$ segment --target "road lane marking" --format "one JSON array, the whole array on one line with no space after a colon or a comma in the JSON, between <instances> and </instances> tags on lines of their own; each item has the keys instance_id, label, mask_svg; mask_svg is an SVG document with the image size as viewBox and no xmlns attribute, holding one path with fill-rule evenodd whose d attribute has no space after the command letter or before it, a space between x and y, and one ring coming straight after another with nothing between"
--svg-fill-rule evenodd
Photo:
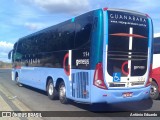
<instances>
[{"instance_id":1,"label":"road lane marking","mask_svg":"<svg viewBox=\"0 0 160 120\"><path fill-rule=\"evenodd\" d=\"M1 96L0 94L0 111L12 111L12 109L5 101Z\"/></svg>"},{"instance_id":2,"label":"road lane marking","mask_svg":"<svg viewBox=\"0 0 160 120\"><path fill-rule=\"evenodd\" d=\"M12 102L19 110L20 111L25 111L23 112L27 111L25 112L29 111L33 111L30 109L24 104L19 100L18 100L17 96L13 96L6 88L5 90L5 86L4 88L0 83L0 93L4 95L8 98L8 101L9 99L11 103ZM0 110L3 111L15 111L9 106L11 105L7 104L7 100L6 102L2 97L4 97L0 95ZM31 117L25 118L24 116L25 119L30 120L44 120L41 118ZM13 117L11 118L7 118L9 119L5 118L5 120L19 120L23 118L18 119L20 118L16 117ZM33 112L34 114L34 111ZM1 120L1 117L0 119Z\"/></svg>"},{"instance_id":3,"label":"road lane marking","mask_svg":"<svg viewBox=\"0 0 160 120\"><path fill-rule=\"evenodd\" d=\"M2 85L0 85L0 90L8 99L11 100L13 104L21 111L32 111L19 100L17 99L17 97L14 96L7 90ZM14 97L15 97L15 98ZM14 98L14 99L13 99Z\"/></svg>"},{"instance_id":4,"label":"road lane marking","mask_svg":"<svg viewBox=\"0 0 160 120\"><path fill-rule=\"evenodd\" d=\"M1 96L0 94L0 111L12 111L12 109L5 101ZM18 118L13 118L7 117L3 117L1 118L0 119L1 120L21 120Z\"/></svg>"}]
</instances>

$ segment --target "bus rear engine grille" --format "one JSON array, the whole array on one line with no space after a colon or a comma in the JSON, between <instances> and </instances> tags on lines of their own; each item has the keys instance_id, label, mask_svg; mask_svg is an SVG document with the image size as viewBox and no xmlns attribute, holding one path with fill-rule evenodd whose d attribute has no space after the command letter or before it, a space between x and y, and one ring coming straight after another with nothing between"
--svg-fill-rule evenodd
<instances>
[{"instance_id":1,"label":"bus rear engine grille","mask_svg":"<svg viewBox=\"0 0 160 120\"><path fill-rule=\"evenodd\" d=\"M87 72L76 72L78 73L73 73L72 76L72 96L78 98L88 99L89 97L88 87L86 86L89 86L89 73Z\"/></svg>"}]
</instances>

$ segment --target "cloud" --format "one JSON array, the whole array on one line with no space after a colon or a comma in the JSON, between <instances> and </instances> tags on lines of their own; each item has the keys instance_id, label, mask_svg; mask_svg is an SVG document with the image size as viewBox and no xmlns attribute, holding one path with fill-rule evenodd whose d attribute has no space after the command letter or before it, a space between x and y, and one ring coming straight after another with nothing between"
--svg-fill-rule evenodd
<instances>
[{"instance_id":1,"label":"cloud","mask_svg":"<svg viewBox=\"0 0 160 120\"><path fill-rule=\"evenodd\" d=\"M45 10L51 13L65 13L69 14L67 13L75 14L80 12L83 11L89 10L90 7L89 0L29 0L30 3L36 5L36 6Z\"/></svg>"},{"instance_id":2,"label":"cloud","mask_svg":"<svg viewBox=\"0 0 160 120\"><path fill-rule=\"evenodd\" d=\"M23 25L26 27L30 30L36 30L44 28L46 25L41 23L35 23L27 22Z\"/></svg>"},{"instance_id":3,"label":"cloud","mask_svg":"<svg viewBox=\"0 0 160 120\"><path fill-rule=\"evenodd\" d=\"M154 37L160 37L160 33L156 33L155 32Z\"/></svg>"},{"instance_id":4,"label":"cloud","mask_svg":"<svg viewBox=\"0 0 160 120\"><path fill-rule=\"evenodd\" d=\"M13 44L8 42L2 41L0 41L0 52L1 50L0 55L0 61L7 61L8 62L7 56L8 56L9 51L13 49Z\"/></svg>"},{"instance_id":5,"label":"cloud","mask_svg":"<svg viewBox=\"0 0 160 120\"><path fill-rule=\"evenodd\" d=\"M2 41L0 41L0 51L3 52L8 52L13 48L13 44L8 42Z\"/></svg>"}]
</instances>

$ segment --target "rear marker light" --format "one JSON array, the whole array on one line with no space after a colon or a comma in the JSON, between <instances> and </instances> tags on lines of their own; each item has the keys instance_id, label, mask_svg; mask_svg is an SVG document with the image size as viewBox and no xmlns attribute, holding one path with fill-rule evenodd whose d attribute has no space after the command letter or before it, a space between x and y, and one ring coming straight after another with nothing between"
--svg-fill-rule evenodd
<instances>
[{"instance_id":1,"label":"rear marker light","mask_svg":"<svg viewBox=\"0 0 160 120\"><path fill-rule=\"evenodd\" d=\"M149 78L149 82L152 82L152 78Z\"/></svg>"},{"instance_id":2,"label":"rear marker light","mask_svg":"<svg viewBox=\"0 0 160 120\"><path fill-rule=\"evenodd\" d=\"M147 95L149 92L146 92Z\"/></svg>"},{"instance_id":3,"label":"rear marker light","mask_svg":"<svg viewBox=\"0 0 160 120\"><path fill-rule=\"evenodd\" d=\"M103 8L103 11L107 11L109 9L107 8Z\"/></svg>"},{"instance_id":4,"label":"rear marker light","mask_svg":"<svg viewBox=\"0 0 160 120\"><path fill-rule=\"evenodd\" d=\"M107 97L107 94L106 94L104 95L103 96L103 97Z\"/></svg>"},{"instance_id":5,"label":"rear marker light","mask_svg":"<svg viewBox=\"0 0 160 120\"><path fill-rule=\"evenodd\" d=\"M147 13L146 15L145 13L146 17L150 17Z\"/></svg>"}]
</instances>

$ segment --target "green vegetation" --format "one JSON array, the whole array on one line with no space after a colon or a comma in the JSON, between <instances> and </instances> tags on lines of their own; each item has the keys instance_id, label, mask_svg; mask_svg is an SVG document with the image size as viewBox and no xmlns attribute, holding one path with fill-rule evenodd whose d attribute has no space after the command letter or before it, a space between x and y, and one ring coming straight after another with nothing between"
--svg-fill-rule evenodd
<instances>
[{"instance_id":1,"label":"green vegetation","mask_svg":"<svg viewBox=\"0 0 160 120\"><path fill-rule=\"evenodd\" d=\"M8 63L0 61L0 68L12 68L12 64L10 63Z\"/></svg>"}]
</instances>

